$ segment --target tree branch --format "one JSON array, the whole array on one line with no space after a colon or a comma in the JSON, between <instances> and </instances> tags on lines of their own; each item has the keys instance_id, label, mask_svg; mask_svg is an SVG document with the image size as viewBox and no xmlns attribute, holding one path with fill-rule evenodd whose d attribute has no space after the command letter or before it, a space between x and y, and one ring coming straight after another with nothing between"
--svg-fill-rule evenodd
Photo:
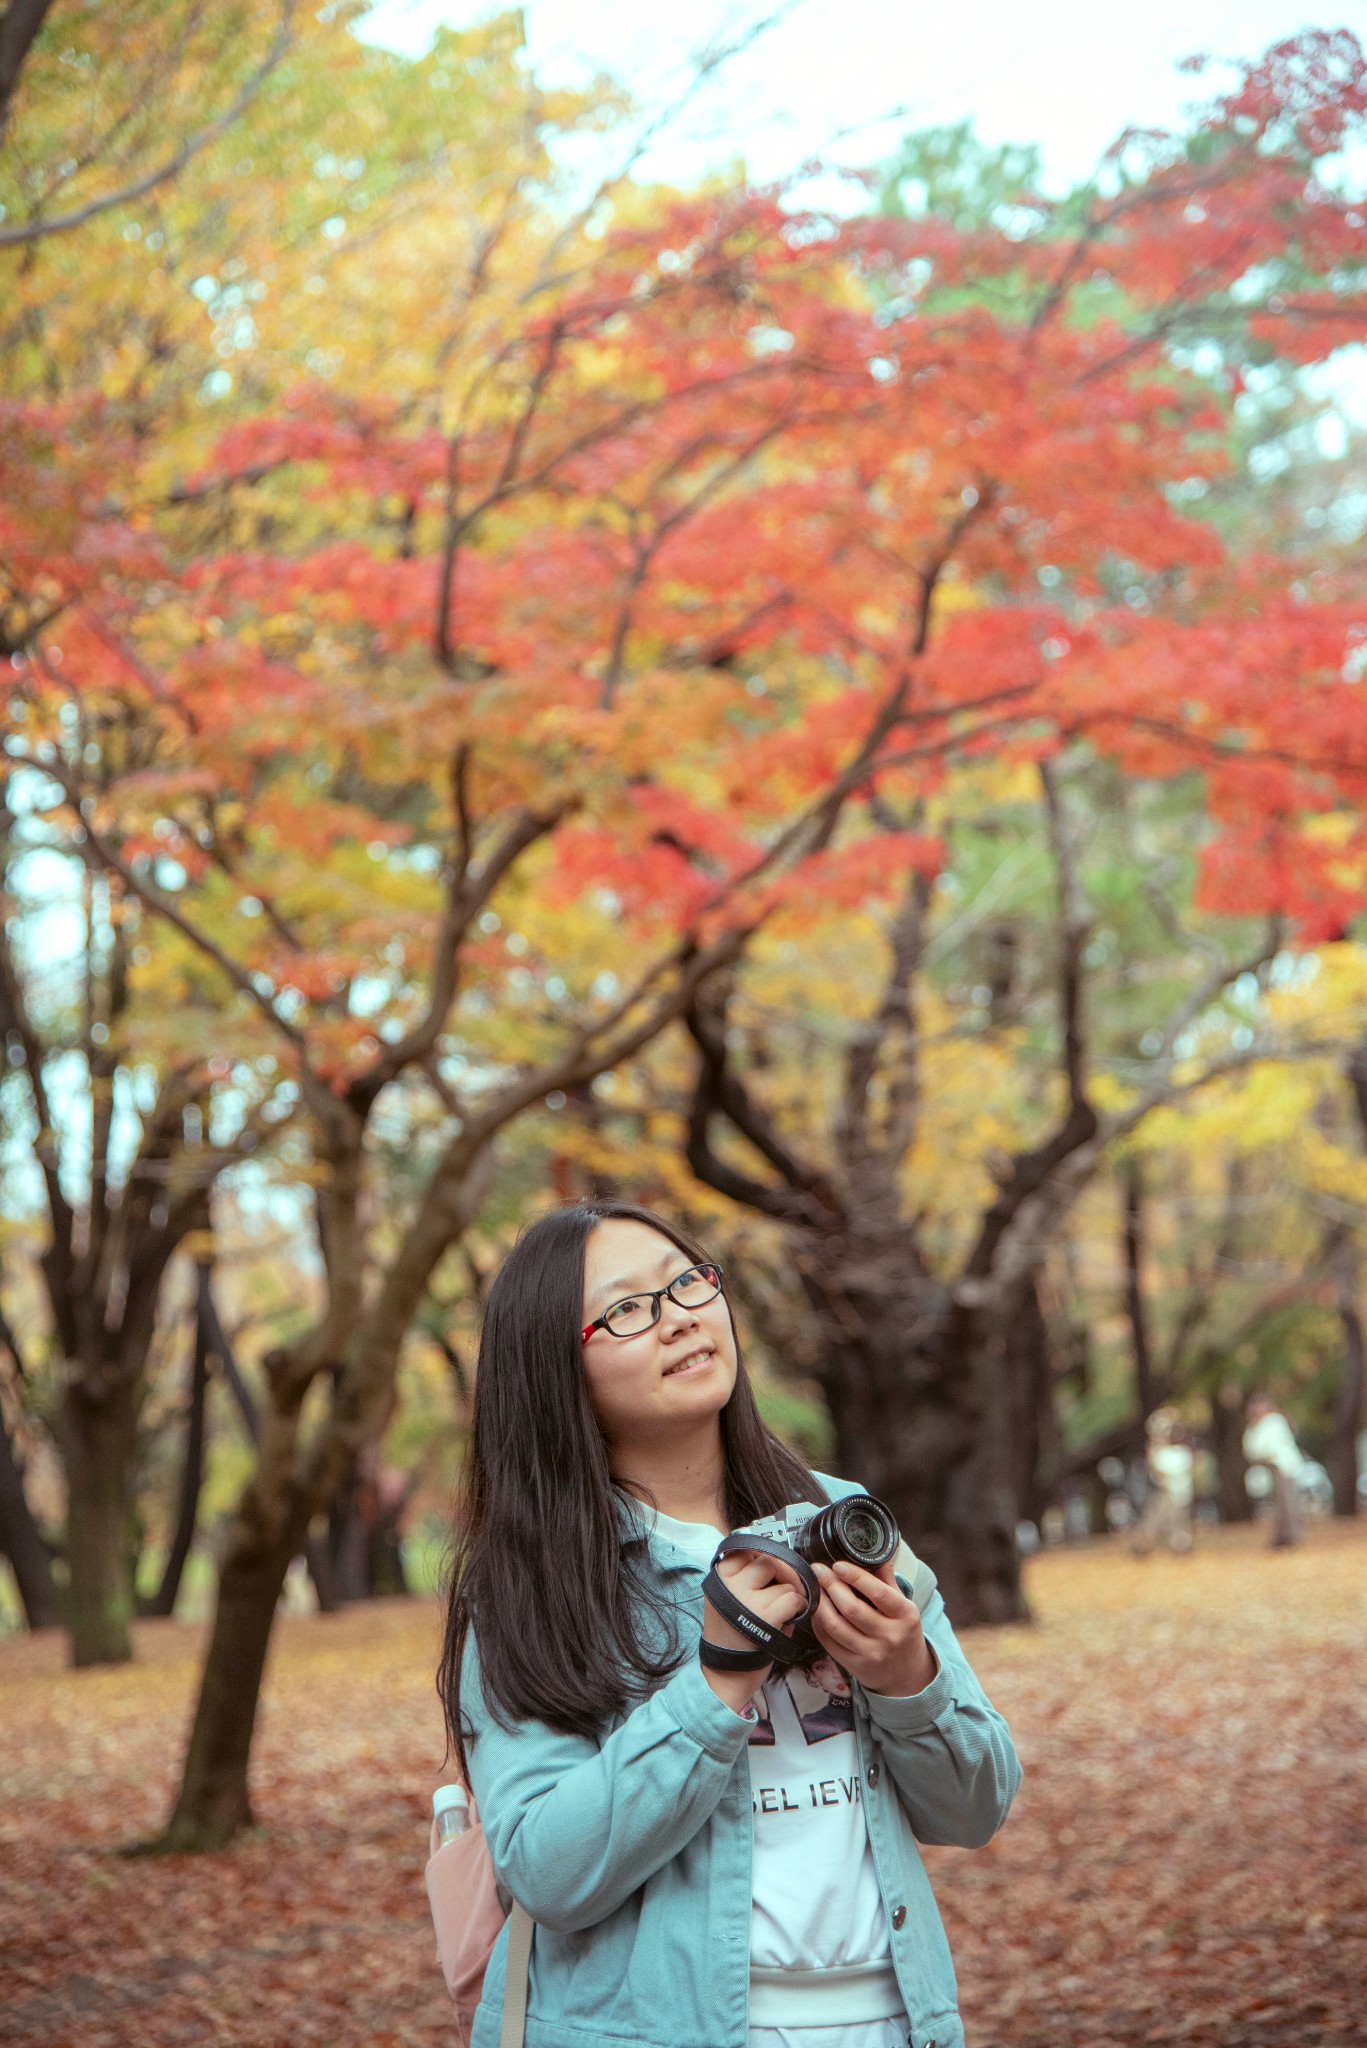
<instances>
[{"instance_id":1,"label":"tree branch","mask_svg":"<svg viewBox=\"0 0 1367 2048\"><path fill-rule=\"evenodd\" d=\"M242 1418L245 1430L253 1446L260 1446L261 1424L254 1397L238 1366L232 1345L224 1330L214 1302L211 1286L206 1285L200 1298L199 1311L203 1323L209 1356L217 1358Z\"/></svg>"},{"instance_id":2,"label":"tree branch","mask_svg":"<svg viewBox=\"0 0 1367 2048\"><path fill-rule=\"evenodd\" d=\"M1141 1415L1147 1418L1156 1404L1147 1308L1143 1290L1144 1224L1142 1171L1138 1157L1131 1157L1124 1162L1121 1172L1123 1199L1123 1232L1126 1312L1130 1324L1138 1404Z\"/></svg>"},{"instance_id":3,"label":"tree branch","mask_svg":"<svg viewBox=\"0 0 1367 2048\"><path fill-rule=\"evenodd\" d=\"M157 169L104 196L94 199L66 214L41 218L0 230L0 248L31 243L45 237L72 231L107 211L133 202L177 176L183 168L241 117L266 80L283 59L293 40L292 22L297 0L281 0L281 19L267 55L225 112L190 137Z\"/></svg>"},{"instance_id":4,"label":"tree branch","mask_svg":"<svg viewBox=\"0 0 1367 2048\"><path fill-rule=\"evenodd\" d=\"M528 807L514 816L478 870L463 856L453 863L445 914L434 946L430 993L425 1015L409 1032L377 1055L372 1066L352 1084L350 1092L357 1101L369 1102L409 1064L424 1065L443 1029L458 987L460 947L471 923L523 852L555 829L573 806L568 798L539 810ZM469 821L465 808L464 762L459 758L453 789L458 843L468 848Z\"/></svg>"},{"instance_id":5,"label":"tree branch","mask_svg":"<svg viewBox=\"0 0 1367 2048\"><path fill-rule=\"evenodd\" d=\"M1022 1217L1066 1205L1077 1191L1063 1179L1081 1181L1099 1158L1100 1121L1086 1094L1082 954L1090 917L1077 872L1074 849L1052 762L1040 761L1039 771L1058 886L1058 984L1062 1060L1069 1101L1063 1119L1040 1145L1015 1155L994 1202L984 1215L976 1241L955 1288L956 1309L971 1312L993 1280L1007 1231L1018 1237Z\"/></svg>"},{"instance_id":6,"label":"tree branch","mask_svg":"<svg viewBox=\"0 0 1367 2048\"><path fill-rule=\"evenodd\" d=\"M902 1158L912 1141L918 1095L916 1024L912 990L922 959L925 924L932 892L932 878L919 870L911 871L902 901L888 932L890 955L888 976L879 1010L852 1031L846 1050L841 1140L852 1156L864 1156L869 1150L869 1109L871 1085L893 1037L902 1039L901 1059L889 1082L887 1118L881 1148L889 1157ZM888 817L887 829L900 829L895 818Z\"/></svg>"},{"instance_id":7,"label":"tree branch","mask_svg":"<svg viewBox=\"0 0 1367 2048\"><path fill-rule=\"evenodd\" d=\"M144 905L166 921L221 970L232 985L254 1005L273 1028L281 1033L304 1059L306 1052L305 1036L277 1011L270 996L261 991L254 978L183 914L165 894L133 870L104 837L85 812L85 801L74 778L60 760L37 763L43 772L59 782L82 823L89 844L104 865L122 878L126 886Z\"/></svg>"},{"instance_id":8,"label":"tree branch","mask_svg":"<svg viewBox=\"0 0 1367 2048\"><path fill-rule=\"evenodd\" d=\"M44 1075L45 1051L29 1014L6 919L0 914L0 1034L13 1038L19 1048L38 1126L34 1149L42 1174L48 1205L51 1241L43 1261L64 1343L75 1338L71 1320L71 1282L73 1270L75 1215L61 1187L59 1147ZM0 789L0 815L6 838L13 820L4 793Z\"/></svg>"},{"instance_id":9,"label":"tree branch","mask_svg":"<svg viewBox=\"0 0 1367 2048\"><path fill-rule=\"evenodd\" d=\"M689 1116L686 1152L688 1164L699 1180L738 1202L783 1222L794 1223L831 1222L838 1207L824 1176L804 1162L783 1142L771 1118L759 1108L728 1064L725 1030L726 1003L724 994L715 1002L694 1001L683 1019L699 1051L700 1059ZM711 1148L709 1129L713 1115L721 1113L783 1178L784 1187L757 1181L721 1159Z\"/></svg>"},{"instance_id":10,"label":"tree branch","mask_svg":"<svg viewBox=\"0 0 1367 2048\"><path fill-rule=\"evenodd\" d=\"M1080 883L1074 846L1053 763L1042 759L1038 766L1058 884L1058 977L1064 1062L1071 1111L1085 1106L1085 1093L1082 952L1092 925L1091 913Z\"/></svg>"},{"instance_id":11,"label":"tree branch","mask_svg":"<svg viewBox=\"0 0 1367 2048\"><path fill-rule=\"evenodd\" d=\"M0 143L2 143L21 69L51 7L52 0L12 0L0 20Z\"/></svg>"}]
</instances>

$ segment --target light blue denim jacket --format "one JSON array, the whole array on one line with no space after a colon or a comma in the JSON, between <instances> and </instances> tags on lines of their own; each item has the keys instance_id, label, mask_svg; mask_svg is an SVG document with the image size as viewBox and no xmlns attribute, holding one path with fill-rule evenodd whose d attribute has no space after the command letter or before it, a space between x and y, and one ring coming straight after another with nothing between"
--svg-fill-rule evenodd
<instances>
[{"instance_id":1,"label":"light blue denim jacket","mask_svg":"<svg viewBox=\"0 0 1367 2048\"><path fill-rule=\"evenodd\" d=\"M694 1657L596 1740L564 1735L537 1721L503 1729L484 1700L472 1643L462 1690L471 1779L497 1878L535 1920L526 2048L745 2048L748 2031L752 1816L747 1744L752 1725L717 1698ZM987 1700L958 1645L930 1570L920 1563L902 1587L916 1599L940 1670L921 1694L899 1700L855 1690L856 1732L873 1856L890 1924L893 1961L917 2048L963 2048L952 1961L918 1844L985 1845L1007 1816L1021 1774L1007 1725ZM667 1538L641 1535L662 1583L701 1633L703 1574ZM494 1948L471 2048L498 2048L507 1932ZM840 1480L823 1480L832 1499L859 1489Z\"/></svg>"}]
</instances>

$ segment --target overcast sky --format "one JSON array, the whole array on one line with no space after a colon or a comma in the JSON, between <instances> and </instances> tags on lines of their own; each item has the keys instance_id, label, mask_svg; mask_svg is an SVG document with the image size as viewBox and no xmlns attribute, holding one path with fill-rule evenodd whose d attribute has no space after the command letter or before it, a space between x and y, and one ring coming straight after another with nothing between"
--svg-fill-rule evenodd
<instances>
[{"instance_id":1,"label":"overcast sky","mask_svg":"<svg viewBox=\"0 0 1367 2048\"><path fill-rule=\"evenodd\" d=\"M1086 177L1109 142L1127 125L1172 125L1203 86L1177 69L1188 55L1248 56L1308 25L1351 28L1367 38L1367 0L1308 13L1304 0L1136 0L1118 6L1092 0L795 0L775 27L723 70L699 109L647 162L646 172L677 183L740 157L759 180L784 174L817 154L862 163L884 156L904 129L971 118L986 140L1038 143L1050 185L1061 186ZM548 84L608 69L630 86L640 101L656 103L683 74L691 52L736 22L768 10L765 0L702 0L678 8L663 0L529 0L524 9L531 58ZM438 22L467 26L499 10L470 0L377 0L366 34L412 55L424 51Z\"/></svg>"}]
</instances>

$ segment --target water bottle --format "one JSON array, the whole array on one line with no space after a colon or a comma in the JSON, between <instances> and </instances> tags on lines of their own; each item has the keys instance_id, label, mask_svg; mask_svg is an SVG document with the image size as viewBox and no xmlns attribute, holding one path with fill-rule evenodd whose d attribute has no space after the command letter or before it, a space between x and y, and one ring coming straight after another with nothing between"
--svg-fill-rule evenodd
<instances>
[{"instance_id":1,"label":"water bottle","mask_svg":"<svg viewBox=\"0 0 1367 2048\"><path fill-rule=\"evenodd\" d=\"M469 1800L463 1786L447 1784L438 1788L432 1796L433 1810L438 1848L465 1832L470 1824Z\"/></svg>"}]
</instances>

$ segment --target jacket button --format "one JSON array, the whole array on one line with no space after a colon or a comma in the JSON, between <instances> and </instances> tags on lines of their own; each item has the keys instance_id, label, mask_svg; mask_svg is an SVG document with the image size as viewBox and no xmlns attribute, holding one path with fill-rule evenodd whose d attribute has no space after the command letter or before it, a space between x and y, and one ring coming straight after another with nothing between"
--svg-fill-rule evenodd
<instances>
[{"instance_id":1,"label":"jacket button","mask_svg":"<svg viewBox=\"0 0 1367 2048\"><path fill-rule=\"evenodd\" d=\"M906 1922L906 1909L904 1905L898 1904L893 1909L891 1915L891 1923L894 1930L900 1930ZM928 2043L926 2048L934 2048L934 2043Z\"/></svg>"},{"instance_id":2,"label":"jacket button","mask_svg":"<svg viewBox=\"0 0 1367 2048\"><path fill-rule=\"evenodd\" d=\"M876 1760L870 1766L867 1773L867 1783L871 1788L877 1786L880 1776L880 1766Z\"/></svg>"}]
</instances>

